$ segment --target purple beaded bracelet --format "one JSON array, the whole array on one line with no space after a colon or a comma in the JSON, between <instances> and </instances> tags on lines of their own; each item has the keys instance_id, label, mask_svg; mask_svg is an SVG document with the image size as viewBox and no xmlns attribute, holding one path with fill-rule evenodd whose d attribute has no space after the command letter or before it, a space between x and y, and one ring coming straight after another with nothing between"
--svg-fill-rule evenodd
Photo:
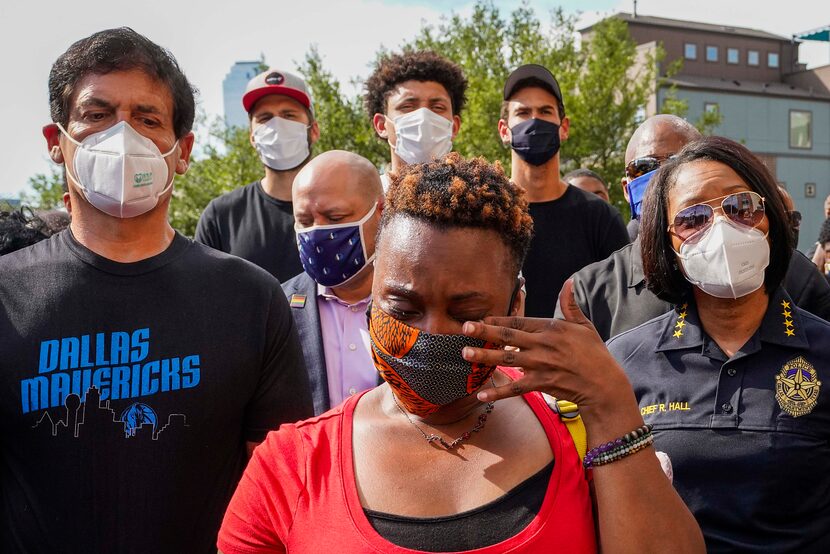
<instances>
[{"instance_id":1,"label":"purple beaded bracelet","mask_svg":"<svg viewBox=\"0 0 830 554\"><path fill-rule=\"evenodd\" d=\"M612 462L621 459L645 448L653 443L653 426L649 424L645 424L620 438L614 440L600 445L587 452L583 461L584 468L587 469Z\"/></svg>"}]
</instances>

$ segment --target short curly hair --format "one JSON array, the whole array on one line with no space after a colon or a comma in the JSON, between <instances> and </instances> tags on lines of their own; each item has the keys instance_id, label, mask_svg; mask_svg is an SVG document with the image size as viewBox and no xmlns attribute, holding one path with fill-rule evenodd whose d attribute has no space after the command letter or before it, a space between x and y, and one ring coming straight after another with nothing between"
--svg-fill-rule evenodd
<instances>
[{"instance_id":1,"label":"short curly hair","mask_svg":"<svg viewBox=\"0 0 830 554\"><path fill-rule=\"evenodd\" d=\"M400 83L411 80L420 81L433 81L442 85L447 91L451 100L453 116L460 114L466 102L467 80L460 66L431 50L420 50L382 56L378 61L374 71L365 84L364 105L371 121L376 113L386 114L386 101Z\"/></svg>"},{"instance_id":2,"label":"short curly hair","mask_svg":"<svg viewBox=\"0 0 830 554\"><path fill-rule=\"evenodd\" d=\"M424 221L441 228L464 227L491 229L497 232L513 254L516 273L521 269L533 234L533 222L529 212L524 188L509 181L498 161L491 164L481 157L466 159L454 151L441 160L420 164L410 164L401 169L399 173L390 175L391 181L378 231L378 243L380 243L384 228L394 219L402 216Z\"/></svg>"}]
</instances>

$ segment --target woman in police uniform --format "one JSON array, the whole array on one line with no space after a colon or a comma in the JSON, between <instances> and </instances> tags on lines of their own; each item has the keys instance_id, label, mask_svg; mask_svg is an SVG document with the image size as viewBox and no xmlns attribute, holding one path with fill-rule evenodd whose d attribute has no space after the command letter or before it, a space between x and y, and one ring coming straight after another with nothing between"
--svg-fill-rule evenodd
<instances>
[{"instance_id":1,"label":"woman in police uniform","mask_svg":"<svg viewBox=\"0 0 830 554\"><path fill-rule=\"evenodd\" d=\"M786 211L772 175L744 146L724 138L710 137L690 144L655 176L644 201L641 234L644 271L649 288L661 298L677 305L675 309L611 340L607 345L631 379L645 422L654 425L656 448L668 453L673 461L675 486L700 523L710 551L814 552L830 546L830 402L821 382L830 377L830 323L796 307L780 285L788 264L792 246Z\"/></svg>"}]
</instances>

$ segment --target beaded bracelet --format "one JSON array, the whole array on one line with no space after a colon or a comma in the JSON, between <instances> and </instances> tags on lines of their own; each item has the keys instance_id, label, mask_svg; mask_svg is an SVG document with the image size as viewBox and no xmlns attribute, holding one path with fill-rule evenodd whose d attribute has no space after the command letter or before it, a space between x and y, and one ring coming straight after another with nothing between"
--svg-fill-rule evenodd
<instances>
[{"instance_id":1,"label":"beaded bracelet","mask_svg":"<svg viewBox=\"0 0 830 554\"><path fill-rule=\"evenodd\" d=\"M588 469L613 462L635 453L653 444L654 439L652 431L654 426L646 424L613 441L600 445L587 452L583 461L584 468Z\"/></svg>"}]
</instances>

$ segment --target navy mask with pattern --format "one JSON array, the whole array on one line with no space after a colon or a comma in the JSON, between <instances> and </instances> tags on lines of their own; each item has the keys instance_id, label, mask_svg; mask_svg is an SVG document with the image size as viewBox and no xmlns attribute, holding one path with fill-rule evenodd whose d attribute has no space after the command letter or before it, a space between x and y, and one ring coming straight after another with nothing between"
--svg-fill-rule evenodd
<instances>
[{"instance_id":1,"label":"navy mask with pattern","mask_svg":"<svg viewBox=\"0 0 830 554\"><path fill-rule=\"evenodd\" d=\"M560 148L559 125L543 120L534 118L522 122L514 126L511 130L511 147L523 160L532 165L537 166L543 165L555 156Z\"/></svg>"},{"instance_id":2,"label":"navy mask with pattern","mask_svg":"<svg viewBox=\"0 0 830 554\"><path fill-rule=\"evenodd\" d=\"M373 216L377 208L376 202L368 213L359 222L325 225L318 225L302 229L295 227L300 259L306 273L322 286L335 287L344 284L374 260L375 255L367 256L364 237L363 224Z\"/></svg>"}]
</instances>

